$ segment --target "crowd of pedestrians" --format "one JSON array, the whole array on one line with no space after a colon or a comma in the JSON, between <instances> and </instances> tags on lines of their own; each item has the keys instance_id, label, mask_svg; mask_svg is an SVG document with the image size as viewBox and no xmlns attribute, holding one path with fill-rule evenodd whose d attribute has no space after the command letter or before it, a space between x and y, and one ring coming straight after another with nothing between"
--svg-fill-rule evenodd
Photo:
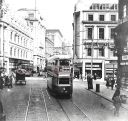
<instances>
[{"instance_id":1,"label":"crowd of pedestrians","mask_svg":"<svg viewBox=\"0 0 128 121\"><path fill-rule=\"evenodd\" d=\"M105 79L106 83L106 87L108 88L111 87L112 91L115 84L115 79L113 77L107 76Z\"/></svg>"},{"instance_id":2,"label":"crowd of pedestrians","mask_svg":"<svg viewBox=\"0 0 128 121\"><path fill-rule=\"evenodd\" d=\"M6 85L9 89L11 87L12 89L13 85L13 81L15 81L15 73L12 71L10 75L7 74L6 71L0 71L0 89L3 89Z\"/></svg>"}]
</instances>

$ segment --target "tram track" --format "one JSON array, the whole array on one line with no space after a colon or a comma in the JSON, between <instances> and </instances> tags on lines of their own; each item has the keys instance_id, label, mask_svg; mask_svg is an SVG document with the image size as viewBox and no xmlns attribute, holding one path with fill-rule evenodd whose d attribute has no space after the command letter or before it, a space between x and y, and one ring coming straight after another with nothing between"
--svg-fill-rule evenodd
<instances>
[{"instance_id":1,"label":"tram track","mask_svg":"<svg viewBox=\"0 0 128 121\"><path fill-rule=\"evenodd\" d=\"M74 106L76 106L78 110L80 110L85 116L88 120L88 121L92 121L87 114L84 113L84 111L82 111L82 109L72 101L70 102L72 102Z\"/></svg>"},{"instance_id":2,"label":"tram track","mask_svg":"<svg viewBox=\"0 0 128 121\"><path fill-rule=\"evenodd\" d=\"M31 89L30 87L29 95L28 104L27 102L27 107L25 115L25 117L24 121L27 121L28 110L30 103L30 99Z\"/></svg>"},{"instance_id":3,"label":"tram track","mask_svg":"<svg viewBox=\"0 0 128 121\"><path fill-rule=\"evenodd\" d=\"M82 111L82 109L78 106L71 100L64 101L60 100L57 99L58 102L60 106L63 110L67 116L69 120L70 121L77 121L75 120L84 121L93 121L91 120L90 119L87 115L87 114L84 113L84 111ZM70 103L70 108L69 110L68 105L66 108L66 103Z\"/></svg>"},{"instance_id":4,"label":"tram track","mask_svg":"<svg viewBox=\"0 0 128 121\"><path fill-rule=\"evenodd\" d=\"M71 121L68 115L65 111L63 107L59 101L57 100L56 100L59 105L61 108L67 120L67 121ZM54 103L49 94L47 90L46 89L46 93L52 105Z\"/></svg>"},{"instance_id":5,"label":"tram track","mask_svg":"<svg viewBox=\"0 0 128 121\"><path fill-rule=\"evenodd\" d=\"M51 103L54 103L53 100L56 100L57 103L62 110L67 120L68 121L78 121L76 120L83 121L92 121L87 115L83 110L82 112L82 110L76 103L71 100L73 99L64 99L54 98L50 96L48 92L47 93L48 97ZM68 106L66 108L66 105L70 105Z\"/></svg>"},{"instance_id":6,"label":"tram track","mask_svg":"<svg viewBox=\"0 0 128 121\"><path fill-rule=\"evenodd\" d=\"M78 121L76 120L83 121L91 121L85 113L70 99L66 99L60 100L62 99L55 98L49 95L49 92L45 89L40 88L42 87L36 88L38 87L30 87L29 91L28 100L26 103L22 102L17 105L18 106L17 110L18 110L17 114L18 114L21 109L21 113L19 115L14 115L16 116L14 121L48 121ZM70 111L70 107L73 112L71 114ZM69 105L69 108L66 107L66 105ZM75 118L71 117L73 116L77 117Z\"/></svg>"},{"instance_id":7,"label":"tram track","mask_svg":"<svg viewBox=\"0 0 128 121\"><path fill-rule=\"evenodd\" d=\"M47 107L44 95L42 91L42 88L31 88L31 92L29 97L30 97L28 101L28 105L26 110L25 121L43 121L41 120L49 121L48 110L47 112Z\"/></svg>"}]
</instances>

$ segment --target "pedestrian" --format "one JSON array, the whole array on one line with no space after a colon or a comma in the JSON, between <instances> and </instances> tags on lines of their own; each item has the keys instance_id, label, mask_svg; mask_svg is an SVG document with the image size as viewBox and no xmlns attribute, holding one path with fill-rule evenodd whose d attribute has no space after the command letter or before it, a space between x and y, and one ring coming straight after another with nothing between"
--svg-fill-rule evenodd
<instances>
[{"instance_id":1,"label":"pedestrian","mask_svg":"<svg viewBox=\"0 0 128 121\"><path fill-rule=\"evenodd\" d=\"M96 80L97 76L95 72L94 76L94 80Z\"/></svg>"},{"instance_id":2,"label":"pedestrian","mask_svg":"<svg viewBox=\"0 0 128 121\"><path fill-rule=\"evenodd\" d=\"M12 74L9 76L9 85L12 89L13 85L13 80L14 78Z\"/></svg>"},{"instance_id":3,"label":"pedestrian","mask_svg":"<svg viewBox=\"0 0 128 121\"><path fill-rule=\"evenodd\" d=\"M119 116L119 112L121 105L120 91L120 90L121 89L117 88L112 98L114 107L115 107L114 112L115 117L116 116Z\"/></svg>"},{"instance_id":4,"label":"pedestrian","mask_svg":"<svg viewBox=\"0 0 128 121\"><path fill-rule=\"evenodd\" d=\"M91 74L89 73L87 76L88 89L93 89L93 83Z\"/></svg>"},{"instance_id":5,"label":"pedestrian","mask_svg":"<svg viewBox=\"0 0 128 121\"><path fill-rule=\"evenodd\" d=\"M11 85L9 76L5 76L5 86L8 86L8 89Z\"/></svg>"},{"instance_id":6,"label":"pedestrian","mask_svg":"<svg viewBox=\"0 0 128 121\"><path fill-rule=\"evenodd\" d=\"M106 78L106 87L109 88L110 84L110 79L108 75Z\"/></svg>"},{"instance_id":7,"label":"pedestrian","mask_svg":"<svg viewBox=\"0 0 128 121\"><path fill-rule=\"evenodd\" d=\"M111 87L112 91L115 83L115 79L113 78L111 78Z\"/></svg>"},{"instance_id":8,"label":"pedestrian","mask_svg":"<svg viewBox=\"0 0 128 121\"><path fill-rule=\"evenodd\" d=\"M11 74L12 75L10 75L12 79L12 83L15 82L16 78L16 74L14 70L13 69Z\"/></svg>"}]
</instances>

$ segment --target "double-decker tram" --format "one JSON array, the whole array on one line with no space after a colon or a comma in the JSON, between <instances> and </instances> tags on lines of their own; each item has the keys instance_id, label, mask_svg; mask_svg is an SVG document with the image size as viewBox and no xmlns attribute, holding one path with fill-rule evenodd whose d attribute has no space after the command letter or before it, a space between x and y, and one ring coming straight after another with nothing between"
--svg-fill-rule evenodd
<instances>
[{"instance_id":1,"label":"double-decker tram","mask_svg":"<svg viewBox=\"0 0 128 121\"><path fill-rule=\"evenodd\" d=\"M73 89L72 76L72 60L70 56L68 55L55 55L53 56L48 59L47 66L47 88L53 93L57 95L66 95L70 97L72 96Z\"/></svg>"}]
</instances>

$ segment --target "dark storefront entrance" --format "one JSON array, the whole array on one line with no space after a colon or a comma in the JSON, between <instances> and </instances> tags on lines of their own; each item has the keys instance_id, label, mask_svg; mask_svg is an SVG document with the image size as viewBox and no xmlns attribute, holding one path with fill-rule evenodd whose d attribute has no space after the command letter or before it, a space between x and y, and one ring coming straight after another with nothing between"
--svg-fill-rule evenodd
<instances>
[{"instance_id":1,"label":"dark storefront entrance","mask_svg":"<svg viewBox=\"0 0 128 121\"><path fill-rule=\"evenodd\" d=\"M93 76L95 73L97 76L97 78L102 78L102 63L93 63L92 70L92 72ZM86 63L85 66L85 72L88 73L86 74L91 73L91 63Z\"/></svg>"}]
</instances>

